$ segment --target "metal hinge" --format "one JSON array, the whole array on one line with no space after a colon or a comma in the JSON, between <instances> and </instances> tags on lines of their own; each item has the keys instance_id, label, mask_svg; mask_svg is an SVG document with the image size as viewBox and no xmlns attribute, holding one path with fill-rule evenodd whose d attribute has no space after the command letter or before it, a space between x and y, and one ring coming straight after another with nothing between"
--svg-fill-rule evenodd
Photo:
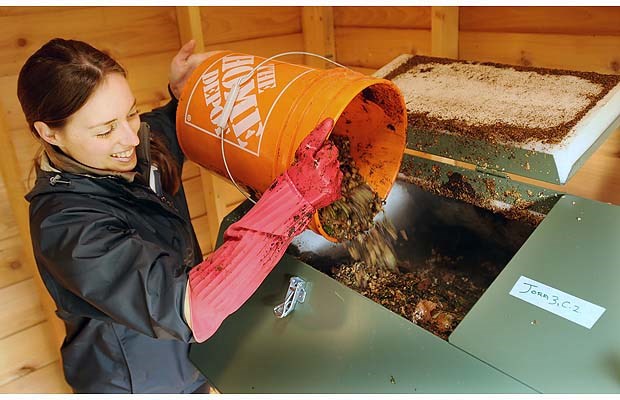
<instances>
[{"instance_id":1,"label":"metal hinge","mask_svg":"<svg viewBox=\"0 0 620 400\"><path fill-rule=\"evenodd\" d=\"M274 308L274 313L277 318L283 318L290 314L294 310L297 303L303 303L305 299L306 295L306 282L300 277L295 276L290 278L289 285L285 298L284 302L280 304Z\"/></svg>"}]
</instances>

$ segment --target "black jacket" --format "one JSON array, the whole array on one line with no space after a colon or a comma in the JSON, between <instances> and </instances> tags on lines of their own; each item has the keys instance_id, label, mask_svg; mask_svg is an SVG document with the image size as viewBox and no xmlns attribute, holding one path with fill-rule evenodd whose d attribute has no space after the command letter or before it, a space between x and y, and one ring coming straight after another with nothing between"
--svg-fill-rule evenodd
<instances>
[{"instance_id":1,"label":"black jacket","mask_svg":"<svg viewBox=\"0 0 620 400\"><path fill-rule=\"evenodd\" d=\"M181 315L189 268L203 260L191 223L183 188L173 197L165 194L159 198L148 186L148 180L136 179L131 183L120 177L48 172L39 169L33 190L26 197L30 204L30 223L32 243L39 272L58 309L57 314L65 323L67 335L61 349L65 377L76 393L189 393L204 383L205 379L188 359L189 343L193 340L191 331ZM142 115L142 128L163 133L180 166L184 158L176 138L175 122L176 100L165 106ZM139 159L137 168L147 175L149 168L149 157Z\"/></svg>"}]
</instances>

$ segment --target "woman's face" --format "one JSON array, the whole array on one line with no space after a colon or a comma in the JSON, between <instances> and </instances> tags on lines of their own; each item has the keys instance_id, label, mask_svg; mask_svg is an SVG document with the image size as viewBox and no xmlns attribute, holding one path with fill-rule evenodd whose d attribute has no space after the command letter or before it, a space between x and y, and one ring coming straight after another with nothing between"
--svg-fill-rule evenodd
<instances>
[{"instance_id":1,"label":"woman's face","mask_svg":"<svg viewBox=\"0 0 620 400\"><path fill-rule=\"evenodd\" d=\"M60 130L54 131L55 145L59 146L64 153L85 165L99 169L123 172L131 171L135 168L137 161L135 148L139 143L138 133L140 122L135 99L130 89L127 81L121 74L112 73L107 75L102 83L80 109L70 117L66 125Z\"/></svg>"}]
</instances>

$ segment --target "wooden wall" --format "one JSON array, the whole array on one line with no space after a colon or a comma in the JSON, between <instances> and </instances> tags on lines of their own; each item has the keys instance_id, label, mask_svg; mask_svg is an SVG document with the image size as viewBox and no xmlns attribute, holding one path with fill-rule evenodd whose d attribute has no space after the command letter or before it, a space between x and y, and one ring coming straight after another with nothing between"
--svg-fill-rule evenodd
<instances>
[{"instance_id":1,"label":"wooden wall","mask_svg":"<svg viewBox=\"0 0 620 400\"><path fill-rule=\"evenodd\" d=\"M365 73L371 73L401 53L452 56L466 59L618 73L620 66L620 8L574 7L324 7L199 7L198 12L205 50L228 49L264 56L292 50L307 50L317 52ZM181 44L178 10L173 7L0 7L0 110L11 140L15 146L21 182L25 185L36 144L27 131L16 97L16 75L27 56L49 39L56 36L81 39L108 51L128 68L130 84L143 111L165 102L168 64ZM22 238L4 182L0 182L0 378L0 393L41 392L65 392L68 388L63 381L54 340L49 340L52 323L38 300L37 284L25 242ZM601 148L563 190L582 196L620 204L620 133L616 132ZM214 182L218 213L224 213L238 203L241 195L219 178L210 178L195 164L187 163L183 176L193 222L205 252L211 250L211 238L208 226L210 203L206 200ZM300 56L290 56L288 61L298 63L309 61Z\"/></svg>"},{"instance_id":2,"label":"wooden wall","mask_svg":"<svg viewBox=\"0 0 620 400\"><path fill-rule=\"evenodd\" d=\"M334 19L337 60L363 72L369 73L388 62L397 55L403 53L444 56L441 52L434 51L433 39L435 32L449 30L451 23L458 42L457 52L453 57L478 61L490 61L510 64L591 71L617 75L620 71L620 7L370 7L334 7ZM559 191L620 205L620 129L608 139L565 186L546 184L542 185ZM456 11L458 18L447 23L446 11Z\"/></svg>"},{"instance_id":3,"label":"wooden wall","mask_svg":"<svg viewBox=\"0 0 620 400\"><path fill-rule=\"evenodd\" d=\"M127 7L1 7L0 13L0 109L4 110L3 119L15 148L21 176L24 186L28 185L27 179L38 144L30 135L16 97L16 84L19 68L31 53L52 37L74 38L86 41L101 49L107 50L129 70L129 80L140 110L148 110L166 102L168 97L166 86L169 63L180 46L175 7L151 7L141 8ZM51 322L41 306L38 298L31 260L27 256L26 244L20 237L15 218L7 198L4 181L0 184L0 300L0 392L65 392L69 389L64 382L58 360L57 343L49 339ZM183 180L187 192L191 215L204 251L211 251L210 236L203 228L207 216L199 167L189 162L184 169ZM228 194L233 192L222 193L223 200L230 203Z\"/></svg>"}]
</instances>

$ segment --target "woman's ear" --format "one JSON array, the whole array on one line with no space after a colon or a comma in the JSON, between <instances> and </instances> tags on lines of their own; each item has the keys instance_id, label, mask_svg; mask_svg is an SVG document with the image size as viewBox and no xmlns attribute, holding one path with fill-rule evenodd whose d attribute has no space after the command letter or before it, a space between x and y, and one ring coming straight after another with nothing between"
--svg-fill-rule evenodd
<instances>
[{"instance_id":1,"label":"woman's ear","mask_svg":"<svg viewBox=\"0 0 620 400\"><path fill-rule=\"evenodd\" d=\"M38 134L40 138L53 145L59 145L57 134L54 130L49 127L46 123L39 121L34 122L34 127Z\"/></svg>"}]
</instances>

